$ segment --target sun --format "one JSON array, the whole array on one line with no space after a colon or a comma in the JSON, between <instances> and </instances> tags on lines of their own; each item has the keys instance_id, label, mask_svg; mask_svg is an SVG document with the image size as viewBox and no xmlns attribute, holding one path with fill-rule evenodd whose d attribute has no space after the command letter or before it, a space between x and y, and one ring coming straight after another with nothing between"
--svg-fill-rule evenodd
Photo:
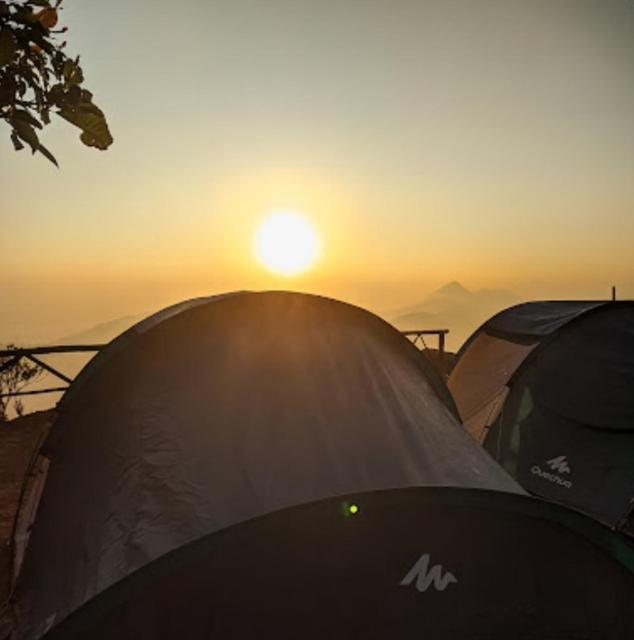
<instances>
[{"instance_id":1,"label":"sun","mask_svg":"<svg viewBox=\"0 0 634 640\"><path fill-rule=\"evenodd\" d=\"M306 217L294 212L282 211L273 213L267 216L256 231L254 239L254 249L256 257L268 270L281 275L290 276L306 271L315 263L319 256L321 248L320 236Z\"/></svg>"}]
</instances>

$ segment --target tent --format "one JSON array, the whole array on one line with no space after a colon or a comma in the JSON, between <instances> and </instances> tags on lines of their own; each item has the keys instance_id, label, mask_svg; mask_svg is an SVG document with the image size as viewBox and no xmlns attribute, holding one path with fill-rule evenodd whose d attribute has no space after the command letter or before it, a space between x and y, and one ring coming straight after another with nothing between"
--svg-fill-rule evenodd
<instances>
[{"instance_id":1,"label":"tent","mask_svg":"<svg viewBox=\"0 0 634 640\"><path fill-rule=\"evenodd\" d=\"M634 533L634 302L575 302L528 302L502 311L477 330L460 350L448 382L466 429L531 493L568 505L592 515L610 526Z\"/></svg>"},{"instance_id":2,"label":"tent","mask_svg":"<svg viewBox=\"0 0 634 640\"><path fill-rule=\"evenodd\" d=\"M11 608L8 604L15 584L15 578L19 572L27 536L47 471L47 459L37 457L37 453L51 425L53 415L53 411L40 411L8 421L0 421L0 639L8 635L13 624Z\"/></svg>"},{"instance_id":3,"label":"tent","mask_svg":"<svg viewBox=\"0 0 634 640\"><path fill-rule=\"evenodd\" d=\"M45 640L134 638L138 640L232 638L339 639L400 638L527 640L586 638L631 640L634 633L632 551L598 524L562 508L515 494L454 488L412 488L363 493L318 501L272 513L204 537L167 554L96 597L48 633Z\"/></svg>"},{"instance_id":4,"label":"tent","mask_svg":"<svg viewBox=\"0 0 634 640\"><path fill-rule=\"evenodd\" d=\"M59 416L41 453L52 461L28 545L16 595L19 640L84 638L337 637L392 637L430 634L435 638L507 638L510 627L516 637L574 637L599 629L605 638L629 638L634 627L634 561L628 548L603 528L575 514L527 498L522 490L460 427L450 395L428 360L391 326L362 309L317 296L280 292L240 293L195 300L162 311L130 329L101 351L76 379L59 406Z\"/></svg>"}]
</instances>

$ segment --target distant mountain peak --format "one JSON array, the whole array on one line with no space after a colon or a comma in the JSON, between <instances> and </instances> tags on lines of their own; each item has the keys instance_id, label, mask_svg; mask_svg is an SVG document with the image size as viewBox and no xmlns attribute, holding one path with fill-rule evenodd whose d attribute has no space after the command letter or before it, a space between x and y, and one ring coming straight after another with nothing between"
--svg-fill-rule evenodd
<instances>
[{"instance_id":1,"label":"distant mountain peak","mask_svg":"<svg viewBox=\"0 0 634 640\"><path fill-rule=\"evenodd\" d=\"M458 295L469 295L471 292L462 285L462 284L455 280L454 280L446 284L441 287L434 292L435 294Z\"/></svg>"},{"instance_id":2,"label":"distant mountain peak","mask_svg":"<svg viewBox=\"0 0 634 640\"><path fill-rule=\"evenodd\" d=\"M463 286L460 282L453 280L434 291L418 304L396 311L389 317L394 325L403 330L439 328L448 328L450 332L446 345L450 349L457 349L464 340L480 325L487 319L501 310L520 301L513 292L503 289L476 289L472 291Z\"/></svg>"}]
</instances>

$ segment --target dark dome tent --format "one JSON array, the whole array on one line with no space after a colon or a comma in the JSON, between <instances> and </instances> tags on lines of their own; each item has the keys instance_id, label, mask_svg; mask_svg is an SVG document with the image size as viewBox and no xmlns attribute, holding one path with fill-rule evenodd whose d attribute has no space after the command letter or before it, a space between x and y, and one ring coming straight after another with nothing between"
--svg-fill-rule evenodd
<instances>
[{"instance_id":1,"label":"dark dome tent","mask_svg":"<svg viewBox=\"0 0 634 640\"><path fill-rule=\"evenodd\" d=\"M320 297L282 292L242 293L192 301L160 312L118 337L87 366L68 391L42 453L52 460L26 553L16 595L19 640L87 638L334 638L400 637L467 638L631 638L634 627L634 560L620 540L600 525L573 512L526 497L521 489L459 426L448 391L427 360L391 326L362 309Z\"/></svg>"},{"instance_id":2,"label":"dark dome tent","mask_svg":"<svg viewBox=\"0 0 634 640\"><path fill-rule=\"evenodd\" d=\"M502 311L483 325L461 348L448 382L466 429L531 493L568 505L591 515L612 527L634 536L634 302L575 302L528 302Z\"/></svg>"}]
</instances>

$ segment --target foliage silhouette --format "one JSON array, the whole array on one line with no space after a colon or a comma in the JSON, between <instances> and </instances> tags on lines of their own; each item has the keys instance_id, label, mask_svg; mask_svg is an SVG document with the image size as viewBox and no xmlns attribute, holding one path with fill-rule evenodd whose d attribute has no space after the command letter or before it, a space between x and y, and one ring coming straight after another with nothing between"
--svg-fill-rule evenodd
<instances>
[{"instance_id":1,"label":"foliage silhouette","mask_svg":"<svg viewBox=\"0 0 634 640\"><path fill-rule=\"evenodd\" d=\"M66 32L66 28L55 29L62 0L0 0L0 119L5 121L11 129L10 137L15 149L19 151L27 145L34 153L39 152L58 167L57 159L39 140L38 131L50 123L51 113L57 114L81 130L80 139L85 145L103 150L107 149L113 142L104 113L93 102L93 94L83 87L84 76L77 57L73 59L64 52L66 42L58 43L58 36Z\"/></svg>"},{"instance_id":2,"label":"foliage silhouette","mask_svg":"<svg viewBox=\"0 0 634 640\"><path fill-rule=\"evenodd\" d=\"M43 369L38 365L21 358L16 361L16 357L7 356L5 357L0 357L0 394L14 393L21 390L25 386L33 382L43 373ZM20 397L0 397L0 422L5 421L9 419L9 407L12 400L13 402L13 411L19 416L23 415L24 407ZM15 349L15 345L8 345L6 349Z\"/></svg>"}]
</instances>

